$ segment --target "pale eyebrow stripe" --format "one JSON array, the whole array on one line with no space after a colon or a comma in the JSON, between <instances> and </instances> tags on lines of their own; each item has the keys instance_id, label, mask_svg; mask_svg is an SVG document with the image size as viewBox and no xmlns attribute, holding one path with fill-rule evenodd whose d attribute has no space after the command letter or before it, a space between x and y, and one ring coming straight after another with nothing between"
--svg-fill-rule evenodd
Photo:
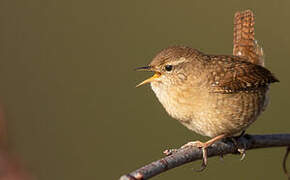
<instances>
[{"instance_id":1,"label":"pale eyebrow stripe","mask_svg":"<svg viewBox=\"0 0 290 180\"><path fill-rule=\"evenodd\" d=\"M186 61L186 58L182 57L178 59L179 60L174 61L171 63L169 64L172 65L177 65Z\"/></svg>"}]
</instances>

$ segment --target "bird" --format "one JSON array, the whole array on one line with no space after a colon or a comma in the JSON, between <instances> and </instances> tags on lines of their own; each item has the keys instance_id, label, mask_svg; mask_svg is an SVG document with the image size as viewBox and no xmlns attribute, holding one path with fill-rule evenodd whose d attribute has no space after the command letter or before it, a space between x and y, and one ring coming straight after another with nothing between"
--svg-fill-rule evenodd
<instances>
[{"instance_id":1,"label":"bird","mask_svg":"<svg viewBox=\"0 0 290 180\"><path fill-rule=\"evenodd\" d=\"M136 70L154 72L153 76L138 84L137 87L141 86L145 84L150 84L153 91L158 99L165 109L168 114L189 129L199 134L210 138L207 142L195 141L189 142L180 148L197 147L202 149L203 157L202 170L207 166L207 148L217 141L233 136L246 130L258 117L265 109L269 101L269 85L279 81L270 71L264 67L264 56L262 48L260 47L254 37L254 13L250 10L237 12L234 19L234 42L233 55L211 55L190 47L184 46L173 46L166 48L159 52L147 66L136 68Z\"/></svg>"}]
</instances>

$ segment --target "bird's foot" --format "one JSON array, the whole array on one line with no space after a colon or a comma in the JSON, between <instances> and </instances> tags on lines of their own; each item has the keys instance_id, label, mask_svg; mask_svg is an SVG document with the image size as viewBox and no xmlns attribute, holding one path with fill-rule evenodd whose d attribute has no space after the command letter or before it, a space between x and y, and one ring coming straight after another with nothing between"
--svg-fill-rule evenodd
<instances>
[{"instance_id":1,"label":"bird's foot","mask_svg":"<svg viewBox=\"0 0 290 180\"><path fill-rule=\"evenodd\" d=\"M204 170L206 168L207 164L207 150L206 148L212 144L209 144L208 146L207 142L205 143L198 141L192 141L194 142L189 142L181 147L181 149L189 148L194 147L201 148L202 152L202 164L200 169L196 170L196 171L200 172Z\"/></svg>"},{"instance_id":2,"label":"bird's foot","mask_svg":"<svg viewBox=\"0 0 290 180\"><path fill-rule=\"evenodd\" d=\"M241 135L234 137L229 138L231 139L231 140L234 144L237 150L241 155L241 159L240 159L241 161L245 158L246 154L246 146L243 141L242 142L241 140L242 144L239 144L238 141L240 138L244 136L244 130L241 134Z\"/></svg>"},{"instance_id":3,"label":"bird's foot","mask_svg":"<svg viewBox=\"0 0 290 180\"><path fill-rule=\"evenodd\" d=\"M241 159L241 161L244 160L244 159L246 155L246 149L244 148L238 148L237 150L241 155L240 161Z\"/></svg>"},{"instance_id":4,"label":"bird's foot","mask_svg":"<svg viewBox=\"0 0 290 180\"><path fill-rule=\"evenodd\" d=\"M207 148L217 141L222 139L226 137L226 135L222 135L224 134L217 136L204 143L199 141L188 142L188 143L184 145L179 149L168 149L162 152L167 156L171 155L182 149L190 148L194 147L199 148L201 148L202 152L202 164L200 169L196 171L202 171L206 168L207 164Z\"/></svg>"},{"instance_id":5,"label":"bird's foot","mask_svg":"<svg viewBox=\"0 0 290 180\"><path fill-rule=\"evenodd\" d=\"M197 170L198 172L202 171L206 168L207 164L207 148L217 141L222 139L226 137L227 136L223 134L218 136L217 136L211 139L204 143L199 141L196 141L190 142L182 146L181 148L196 147L201 148L202 152L202 162L201 169Z\"/></svg>"}]
</instances>

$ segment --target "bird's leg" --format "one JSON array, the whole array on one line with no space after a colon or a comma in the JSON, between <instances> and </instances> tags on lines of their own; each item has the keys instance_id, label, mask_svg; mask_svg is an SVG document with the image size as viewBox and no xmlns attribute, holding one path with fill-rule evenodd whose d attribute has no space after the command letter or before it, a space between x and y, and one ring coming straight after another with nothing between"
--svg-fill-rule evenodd
<instances>
[{"instance_id":1,"label":"bird's leg","mask_svg":"<svg viewBox=\"0 0 290 180\"><path fill-rule=\"evenodd\" d=\"M201 167L201 169L197 171L202 171L206 168L207 164L207 148L217 141L222 139L226 137L226 135L222 134L224 135L220 135L215 137L204 143L199 141L197 141L189 142L181 147L182 148L197 147L202 149L203 159Z\"/></svg>"},{"instance_id":2,"label":"bird's leg","mask_svg":"<svg viewBox=\"0 0 290 180\"><path fill-rule=\"evenodd\" d=\"M241 155L241 159L239 160L243 160L244 159L246 154L245 146L244 143L242 148L239 147L237 140L242 137L245 133L245 131L241 131L243 132L239 135L235 137L231 137L230 139L231 139L237 149L237 150Z\"/></svg>"},{"instance_id":3,"label":"bird's leg","mask_svg":"<svg viewBox=\"0 0 290 180\"><path fill-rule=\"evenodd\" d=\"M240 138L245 135L245 130L243 130L240 135L239 135L236 137L237 139Z\"/></svg>"}]
</instances>

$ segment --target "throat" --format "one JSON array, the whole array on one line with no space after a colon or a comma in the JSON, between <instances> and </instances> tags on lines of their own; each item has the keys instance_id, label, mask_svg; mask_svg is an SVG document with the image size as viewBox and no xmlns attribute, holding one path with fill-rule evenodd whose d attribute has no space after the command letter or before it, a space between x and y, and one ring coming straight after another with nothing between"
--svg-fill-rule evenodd
<instances>
[{"instance_id":1,"label":"throat","mask_svg":"<svg viewBox=\"0 0 290 180\"><path fill-rule=\"evenodd\" d=\"M168 114L174 118L181 120L186 120L190 118L191 118L193 109L192 109L194 101L195 101L194 94L193 92L186 89L182 89L181 87L177 88L173 88L157 82L153 82L155 83L151 83L151 85L152 89L160 102L168 113Z\"/></svg>"}]
</instances>

